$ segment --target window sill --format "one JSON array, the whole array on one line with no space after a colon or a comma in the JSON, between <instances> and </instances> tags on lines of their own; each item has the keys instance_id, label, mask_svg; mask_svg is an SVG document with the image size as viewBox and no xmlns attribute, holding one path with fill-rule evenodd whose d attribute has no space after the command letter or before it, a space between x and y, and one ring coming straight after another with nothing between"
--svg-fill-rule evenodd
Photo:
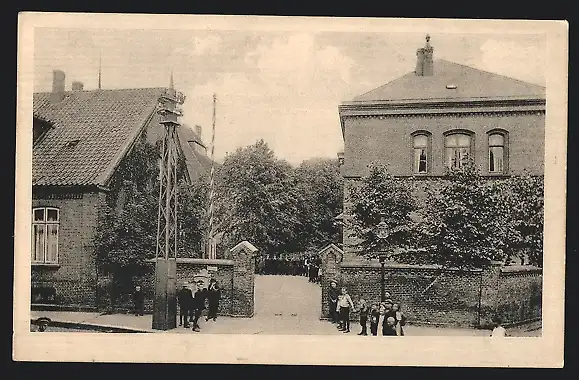
<instances>
[{"instance_id":1,"label":"window sill","mask_svg":"<svg viewBox=\"0 0 579 380\"><path fill-rule=\"evenodd\" d=\"M59 268L61 265L57 263L33 263L35 262L31 263L32 266L41 267L46 267Z\"/></svg>"},{"instance_id":2,"label":"window sill","mask_svg":"<svg viewBox=\"0 0 579 380\"><path fill-rule=\"evenodd\" d=\"M511 176L507 173L484 173L486 174L482 174L482 176L489 177L498 177L496 178L505 177L509 177Z\"/></svg>"}]
</instances>

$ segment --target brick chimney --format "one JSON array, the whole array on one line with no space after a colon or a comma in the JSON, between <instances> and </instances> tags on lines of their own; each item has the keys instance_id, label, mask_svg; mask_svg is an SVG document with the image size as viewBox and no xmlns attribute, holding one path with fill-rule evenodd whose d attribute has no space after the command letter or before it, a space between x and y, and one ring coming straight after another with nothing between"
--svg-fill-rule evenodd
<instances>
[{"instance_id":1,"label":"brick chimney","mask_svg":"<svg viewBox=\"0 0 579 380\"><path fill-rule=\"evenodd\" d=\"M72 91L83 91L83 83L79 81L74 81L72 84Z\"/></svg>"},{"instance_id":2,"label":"brick chimney","mask_svg":"<svg viewBox=\"0 0 579 380\"><path fill-rule=\"evenodd\" d=\"M419 76L433 76L433 49L430 43L430 37L428 34L426 37L426 43L425 47L417 49L417 63L416 67L415 74Z\"/></svg>"},{"instance_id":3,"label":"brick chimney","mask_svg":"<svg viewBox=\"0 0 579 380\"><path fill-rule=\"evenodd\" d=\"M60 70L53 70L53 81L52 92L50 98L51 102L58 103L64 99L65 91L65 73Z\"/></svg>"},{"instance_id":4,"label":"brick chimney","mask_svg":"<svg viewBox=\"0 0 579 380\"><path fill-rule=\"evenodd\" d=\"M200 140L201 139L202 131L202 127L199 125L195 125L195 132L197 136L198 136Z\"/></svg>"}]
</instances>

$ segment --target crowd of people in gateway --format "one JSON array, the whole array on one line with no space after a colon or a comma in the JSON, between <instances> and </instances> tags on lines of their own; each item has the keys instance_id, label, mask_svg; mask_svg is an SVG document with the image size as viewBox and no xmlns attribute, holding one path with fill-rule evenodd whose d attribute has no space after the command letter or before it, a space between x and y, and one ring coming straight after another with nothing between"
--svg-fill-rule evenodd
<instances>
[{"instance_id":1,"label":"crowd of people in gateway","mask_svg":"<svg viewBox=\"0 0 579 380\"><path fill-rule=\"evenodd\" d=\"M303 276L308 276L309 282L320 283L321 275L321 268L322 260L317 256L303 256L283 254L279 255L271 255L267 254L256 259L256 274L265 275L280 275Z\"/></svg>"}]
</instances>

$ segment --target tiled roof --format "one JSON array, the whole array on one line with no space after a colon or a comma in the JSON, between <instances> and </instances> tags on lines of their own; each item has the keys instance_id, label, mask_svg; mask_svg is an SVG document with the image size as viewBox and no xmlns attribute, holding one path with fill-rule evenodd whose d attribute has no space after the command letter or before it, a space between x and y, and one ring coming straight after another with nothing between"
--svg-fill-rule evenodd
<instances>
[{"instance_id":1,"label":"tiled roof","mask_svg":"<svg viewBox=\"0 0 579 380\"><path fill-rule=\"evenodd\" d=\"M181 148L184 154L188 172L191 180L195 180L205 173L209 173L211 166L211 159L204 153L200 152L198 147L195 145L200 144L204 149L205 147L200 137L191 128L186 125L182 125L178 130L178 136L181 146Z\"/></svg>"},{"instance_id":2,"label":"tiled roof","mask_svg":"<svg viewBox=\"0 0 579 380\"><path fill-rule=\"evenodd\" d=\"M32 172L33 185L46 186L80 186L97 185L104 186L124 154L155 110L164 88L144 88L138 89L100 90L66 92L64 99L58 103L51 103L49 93L35 93L33 97L33 113L35 118L49 121L54 127L33 147Z\"/></svg>"},{"instance_id":3,"label":"tiled roof","mask_svg":"<svg viewBox=\"0 0 579 380\"><path fill-rule=\"evenodd\" d=\"M437 58L433 63L433 76L421 76L415 75L414 71L353 99L354 102L410 100L435 100L469 99L516 98L524 98L545 99L545 87L510 78ZM448 89L446 85L455 85L457 89Z\"/></svg>"}]
</instances>

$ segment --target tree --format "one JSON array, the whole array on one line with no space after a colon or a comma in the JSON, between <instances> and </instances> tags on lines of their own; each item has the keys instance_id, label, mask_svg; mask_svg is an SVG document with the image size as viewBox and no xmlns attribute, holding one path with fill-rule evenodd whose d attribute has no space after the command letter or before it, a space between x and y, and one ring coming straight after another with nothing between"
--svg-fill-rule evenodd
<instances>
[{"instance_id":1,"label":"tree","mask_svg":"<svg viewBox=\"0 0 579 380\"><path fill-rule=\"evenodd\" d=\"M262 139L254 144L237 150L232 154L228 154L216 174L216 203L215 218L220 231L224 232L222 244L230 247L246 239L259 248L261 253L279 253L292 251L292 241L297 222L297 198L294 179L291 166L285 161L277 159L274 153Z\"/></svg>"},{"instance_id":2,"label":"tree","mask_svg":"<svg viewBox=\"0 0 579 380\"><path fill-rule=\"evenodd\" d=\"M369 175L363 178L360 185L352 188L351 199L353 199L352 210L352 220L345 222L350 224L352 232L359 240L354 246L360 250L362 256L369 258L375 257L380 252L387 252L393 255L398 249L406 247L410 244L414 222L411 215L416 206L408 182L402 179L393 177L384 166L376 165L371 165ZM388 233L386 237L380 237L377 230L378 225L382 221L387 225Z\"/></svg>"},{"instance_id":3,"label":"tree","mask_svg":"<svg viewBox=\"0 0 579 380\"><path fill-rule=\"evenodd\" d=\"M112 291L111 298L113 306L118 295L131 292L134 283L150 270L152 266L146 261L155 257L156 247L159 187L158 175L159 171L158 162L160 155L159 146L143 141L138 141L116 170L110 185L111 191L108 195L106 204L102 207L94 241L99 272L112 277ZM178 255L183 254L183 248L194 246L200 240L202 199L204 195L203 183L190 187L184 181L185 168L183 157L179 157L177 170L179 182L178 203L178 218L181 222L182 232L178 236Z\"/></svg>"},{"instance_id":4,"label":"tree","mask_svg":"<svg viewBox=\"0 0 579 380\"><path fill-rule=\"evenodd\" d=\"M178 254L181 257L187 257L200 258L200 253L204 248L203 243L205 240L207 232L207 212L208 186L206 177L202 177L190 185L185 183L180 183L178 197L179 201L178 218L179 227Z\"/></svg>"},{"instance_id":5,"label":"tree","mask_svg":"<svg viewBox=\"0 0 579 380\"><path fill-rule=\"evenodd\" d=\"M502 248L505 246L504 222L505 218L502 202L503 194L499 183L481 178L473 162L468 160L461 168L450 170L441 189L430 188L426 207L423 213L423 222L418 225L419 238L416 243L422 250L418 252L408 252L405 258L409 261L437 264L443 267L465 268L482 268L497 260L504 260L505 254Z\"/></svg>"},{"instance_id":6,"label":"tree","mask_svg":"<svg viewBox=\"0 0 579 380\"><path fill-rule=\"evenodd\" d=\"M301 251L307 251L318 250L329 244L339 240L339 229L333 220L342 210L342 194L343 180L340 173L338 161L333 159L310 159L302 162L294 171L296 182L296 191L299 198L298 206L299 222L295 233L296 247Z\"/></svg>"},{"instance_id":7,"label":"tree","mask_svg":"<svg viewBox=\"0 0 579 380\"><path fill-rule=\"evenodd\" d=\"M504 215L504 243L503 248L508 258L513 258L517 257L522 260L526 257L529 263L536 266L542 267L543 253L544 201L543 191L544 185L543 176L532 176L527 174L512 176L508 179L501 182L500 187L502 194L501 204Z\"/></svg>"}]
</instances>

